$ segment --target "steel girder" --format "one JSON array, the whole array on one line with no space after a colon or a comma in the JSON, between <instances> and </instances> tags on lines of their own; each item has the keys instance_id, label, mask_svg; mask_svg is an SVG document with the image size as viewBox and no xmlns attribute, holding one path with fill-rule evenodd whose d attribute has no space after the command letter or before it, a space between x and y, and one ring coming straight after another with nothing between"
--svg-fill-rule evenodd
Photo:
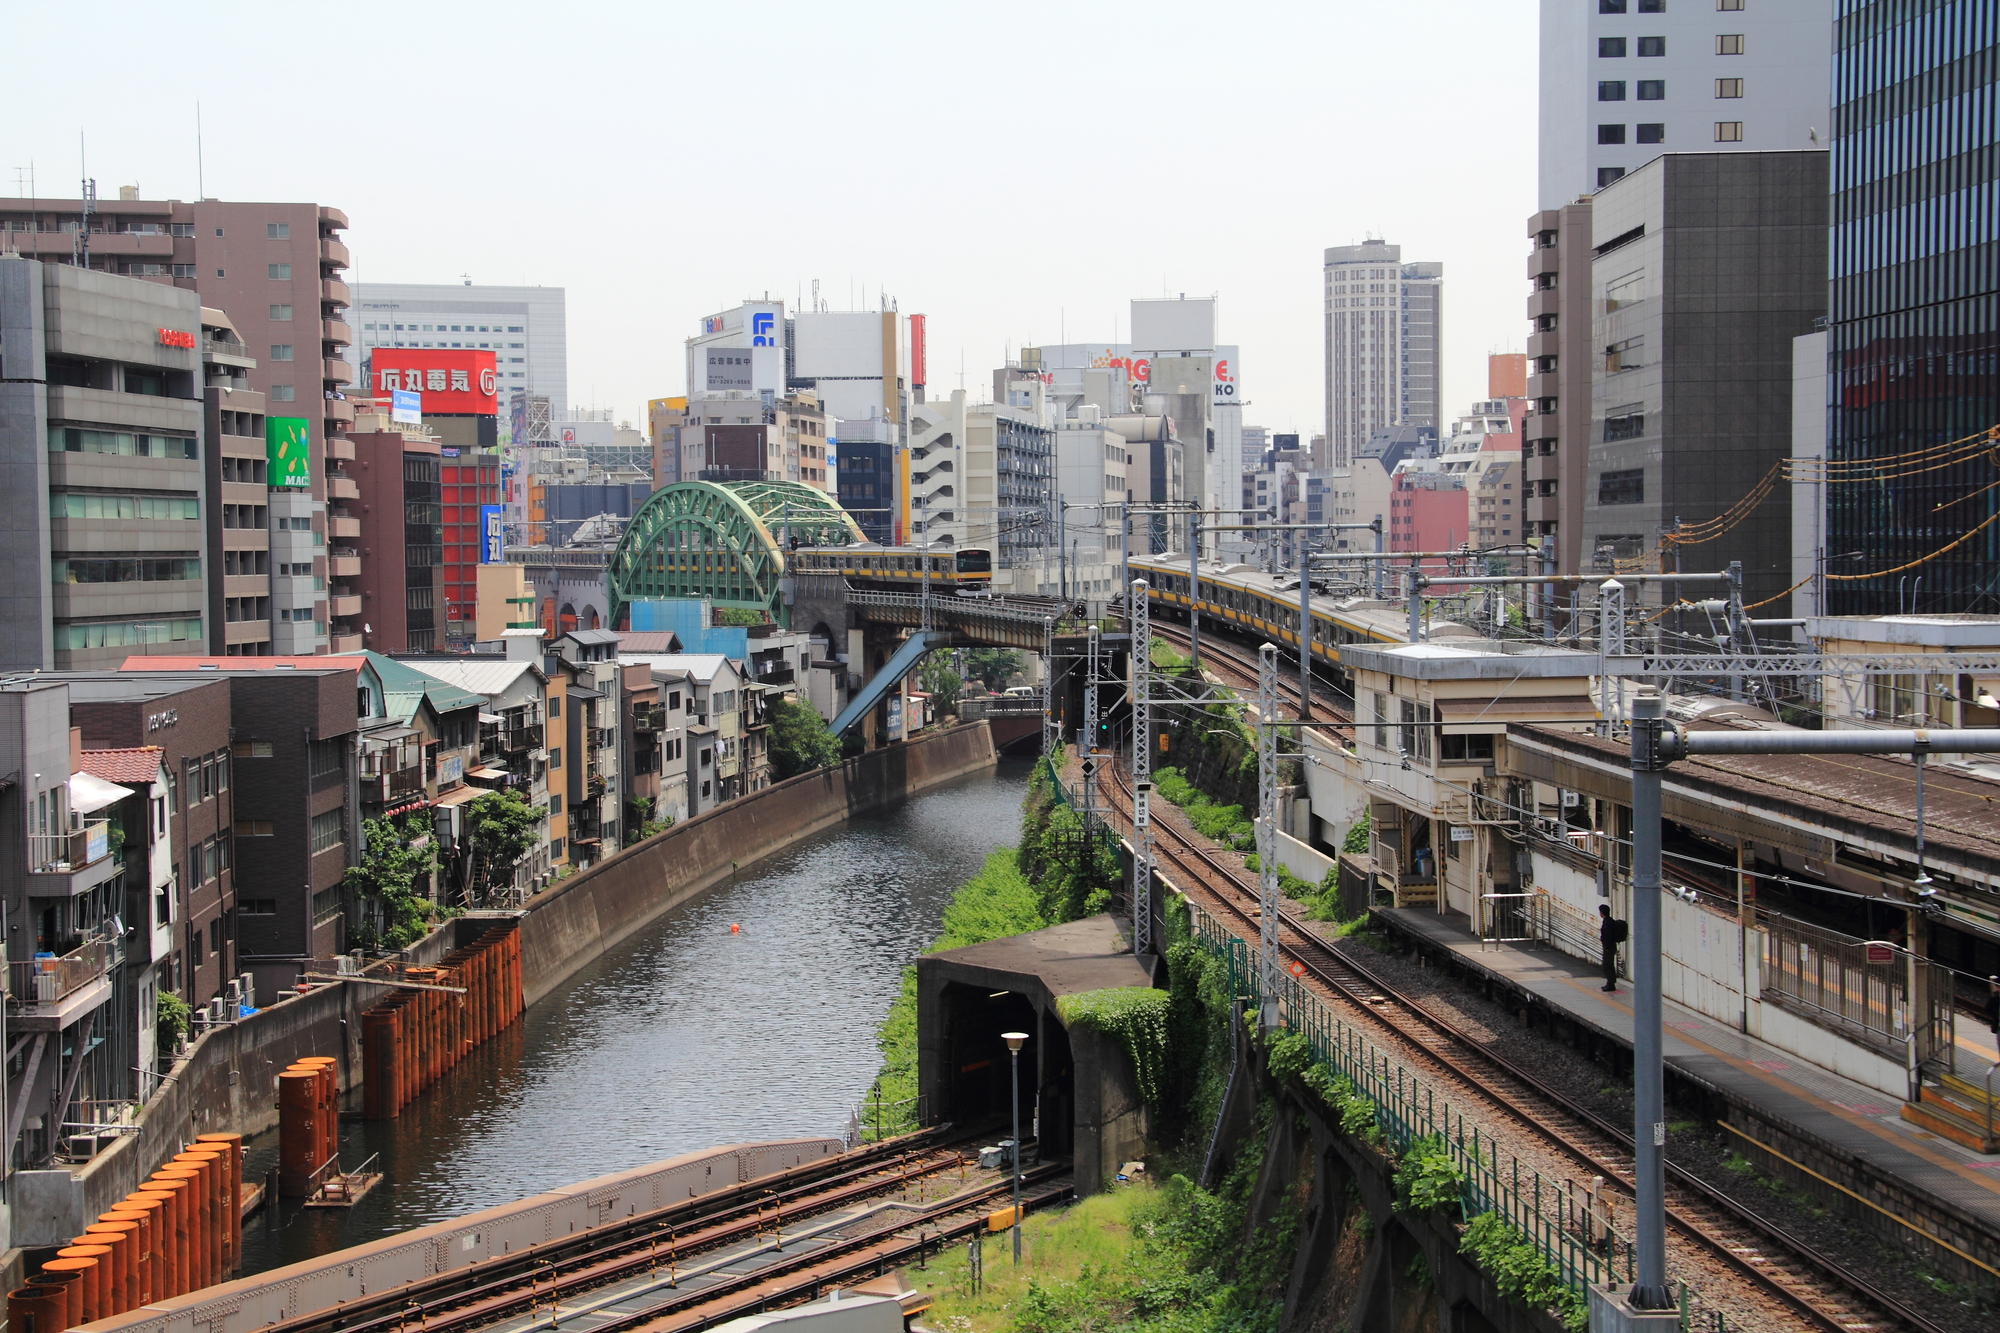
<instances>
[{"instance_id":1,"label":"steel girder","mask_svg":"<svg viewBox=\"0 0 2000 1333\"><path fill-rule=\"evenodd\" d=\"M761 610L780 625L789 624L780 584L787 571L784 536L798 545L837 546L864 541L859 528L829 495L798 483L777 481L721 483L695 481L676 483L651 494L630 521L606 569L609 623L618 626L630 601L709 597L715 605Z\"/></svg>"}]
</instances>

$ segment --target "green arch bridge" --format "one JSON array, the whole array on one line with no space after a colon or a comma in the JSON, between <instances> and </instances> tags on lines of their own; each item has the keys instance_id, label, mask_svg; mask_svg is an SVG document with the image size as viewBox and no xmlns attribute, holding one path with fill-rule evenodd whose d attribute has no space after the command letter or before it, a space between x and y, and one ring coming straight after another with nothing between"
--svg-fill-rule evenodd
<instances>
[{"instance_id":1,"label":"green arch bridge","mask_svg":"<svg viewBox=\"0 0 2000 1333\"><path fill-rule=\"evenodd\" d=\"M608 623L619 627L631 601L709 597L716 606L761 610L780 626L790 624L779 583L787 571L786 537L799 546L840 546L864 542L864 535L850 516L828 494L796 482L759 480L729 482L681 481L653 493L633 516L611 557L607 571Z\"/></svg>"}]
</instances>

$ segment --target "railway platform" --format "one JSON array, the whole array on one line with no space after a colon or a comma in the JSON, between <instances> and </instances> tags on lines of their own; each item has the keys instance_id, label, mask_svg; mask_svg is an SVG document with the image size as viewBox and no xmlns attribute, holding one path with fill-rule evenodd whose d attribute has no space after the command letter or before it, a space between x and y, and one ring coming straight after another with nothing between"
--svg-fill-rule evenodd
<instances>
[{"instance_id":1,"label":"railway platform","mask_svg":"<svg viewBox=\"0 0 2000 1333\"><path fill-rule=\"evenodd\" d=\"M1909 1249L1936 1251L1940 1264L1975 1280L2000 1280L2000 1157L1977 1154L1903 1120L1901 1101L1809 1063L1670 999L1664 1002L1667 1078L1699 1090L1723 1110L1716 1118L1737 1151ZM1458 971L1575 1026L1593 1039L1629 1050L1634 1037L1630 985L1606 994L1596 967L1559 951L1479 940L1462 914L1377 907L1377 921ZM1993 1059L1984 1029L1960 1039L1959 1069L1981 1081Z\"/></svg>"}]
</instances>

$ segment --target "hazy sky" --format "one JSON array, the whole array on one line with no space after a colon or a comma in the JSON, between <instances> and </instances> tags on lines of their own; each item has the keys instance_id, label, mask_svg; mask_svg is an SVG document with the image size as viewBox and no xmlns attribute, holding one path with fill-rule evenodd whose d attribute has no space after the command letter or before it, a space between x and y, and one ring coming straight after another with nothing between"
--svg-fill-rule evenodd
<instances>
[{"instance_id":1,"label":"hazy sky","mask_svg":"<svg viewBox=\"0 0 2000 1333\"><path fill-rule=\"evenodd\" d=\"M881 292L930 317L932 389L990 392L990 370L1020 344L1122 336L1131 296L1218 295L1221 341L1239 344L1247 423L1313 432L1322 420L1321 248L1379 235L1445 267L1444 402L1449 415L1484 393L1484 354L1523 347L1525 221L1534 204L1535 5L1528 0L1436 0L1432 3L887 3L439 3L228 4L189 8L119 3L10 6L6 41L17 57L0 88L1 189L33 161L39 195L75 196L81 130L101 196L136 182L147 199L197 195L195 102L201 100L205 194L233 200L313 200L347 212L354 281L473 281L567 287L571 397L642 421L645 398L683 391L682 343L701 315L767 291L791 301L817 277L833 308L876 308Z\"/></svg>"}]
</instances>

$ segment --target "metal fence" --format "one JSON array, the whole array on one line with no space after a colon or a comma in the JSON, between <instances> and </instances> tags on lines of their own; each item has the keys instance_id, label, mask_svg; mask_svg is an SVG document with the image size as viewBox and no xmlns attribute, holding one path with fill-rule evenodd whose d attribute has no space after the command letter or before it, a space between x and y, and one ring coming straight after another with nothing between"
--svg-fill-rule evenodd
<instances>
[{"instance_id":1,"label":"metal fence","mask_svg":"<svg viewBox=\"0 0 2000 1333\"><path fill-rule=\"evenodd\" d=\"M1778 914L1759 914L1764 937L1763 980L1765 997L1803 1011L1810 1019L1906 1066L1914 1083L1927 1068L1956 1072L1953 976L1950 968L1915 957L1899 946L1880 941L1865 941ZM1914 986L1918 1009L1912 1013L1911 990Z\"/></svg>"}]
</instances>

